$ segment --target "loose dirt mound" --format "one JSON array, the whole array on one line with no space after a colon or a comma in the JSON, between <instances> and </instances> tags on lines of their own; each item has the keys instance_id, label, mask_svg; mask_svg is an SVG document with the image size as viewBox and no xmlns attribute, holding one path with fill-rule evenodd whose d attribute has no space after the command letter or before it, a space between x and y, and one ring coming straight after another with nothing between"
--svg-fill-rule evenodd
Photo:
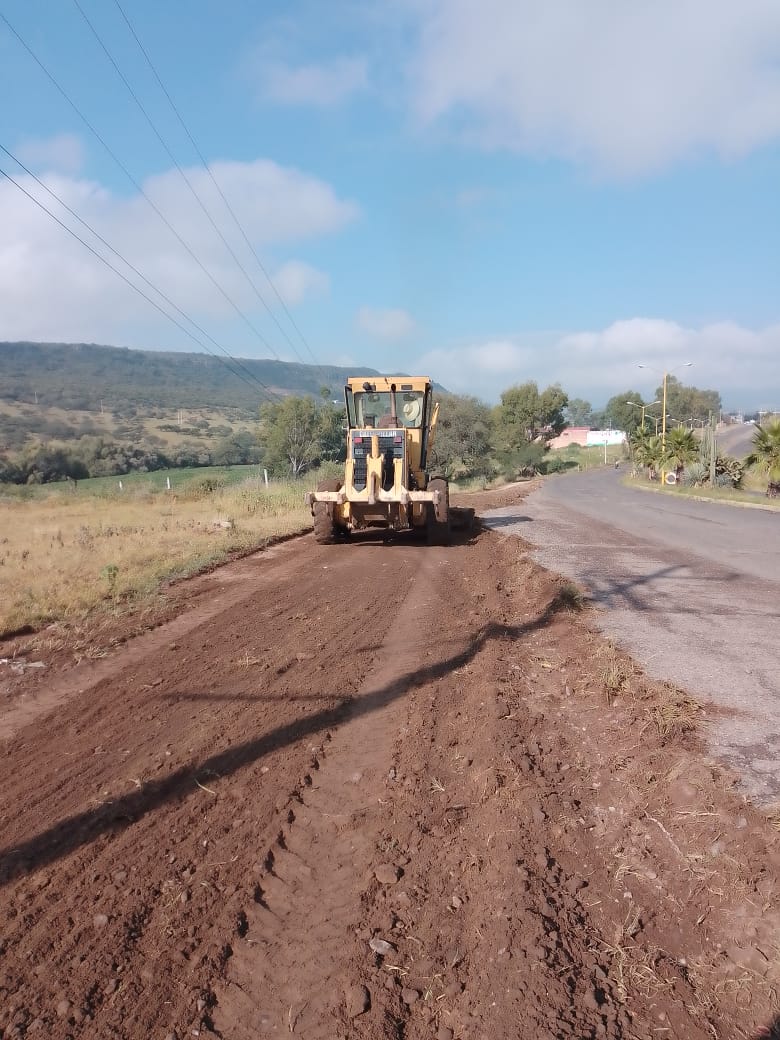
<instances>
[{"instance_id":1,"label":"loose dirt mound","mask_svg":"<svg viewBox=\"0 0 780 1040\"><path fill-rule=\"evenodd\" d=\"M752 1037L770 1026L778 977L776 889L779 861L776 831L738 798L698 750L691 730L698 711L680 691L648 683L625 658L591 632L577 611L578 592L532 565L519 541L485 532L449 549L357 539L349 546L317 547L311 537L237 564L201 581L190 613L101 662L97 672L82 668L18 676L5 694L28 701L0 765L3 799L0 862L0 1037L254 1037L292 1035L314 1038Z\"/></svg>"}]
</instances>

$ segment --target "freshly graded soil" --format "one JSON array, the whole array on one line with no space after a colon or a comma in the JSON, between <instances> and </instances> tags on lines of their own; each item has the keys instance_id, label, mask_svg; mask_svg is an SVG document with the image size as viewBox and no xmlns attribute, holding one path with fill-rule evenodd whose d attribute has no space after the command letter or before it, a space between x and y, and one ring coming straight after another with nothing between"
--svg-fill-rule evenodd
<instances>
[{"instance_id":1,"label":"freshly graded soil","mask_svg":"<svg viewBox=\"0 0 780 1040\"><path fill-rule=\"evenodd\" d=\"M779 831L735 792L730 777L708 761L696 739L698 707L679 689L652 682L592 629L576 588L534 565L520 539L478 531L449 548L359 537L344 545L317 546L310 535L226 566L177 590L178 615L99 659L76 662L61 642L49 655L41 639L0 651L27 666L0 672L3 750L0 774L0 1039L28 1036L141 1040L190 1037L419 1038L721 1038L777 1036ZM477 498L479 507L517 502L525 487Z\"/></svg>"}]
</instances>

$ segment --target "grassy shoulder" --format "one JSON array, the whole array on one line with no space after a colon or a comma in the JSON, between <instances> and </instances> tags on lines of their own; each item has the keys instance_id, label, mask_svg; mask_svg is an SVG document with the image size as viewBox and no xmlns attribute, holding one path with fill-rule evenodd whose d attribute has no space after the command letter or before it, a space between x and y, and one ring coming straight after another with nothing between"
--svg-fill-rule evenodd
<instances>
[{"instance_id":1,"label":"grassy shoulder","mask_svg":"<svg viewBox=\"0 0 780 1040\"><path fill-rule=\"evenodd\" d=\"M584 446L572 444L560 449L554 449L549 452L549 457L560 460L561 469L572 469L585 470L604 466L626 461L626 450L624 445L607 445L606 453L603 445Z\"/></svg>"},{"instance_id":2,"label":"grassy shoulder","mask_svg":"<svg viewBox=\"0 0 780 1040\"><path fill-rule=\"evenodd\" d=\"M0 575L4 593L0 607L0 637L27 628L37 629L51 621L71 621L98 611L124 610L153 596L165 582L210 568L238 552L248 552L278 538L305 530L312 522L303 498L308 482L273 482L266 488L255 467L233 467L224 469L198 470L188 478L179 470L120 478L107 478L80 482L76 485L50 485L6 494L7 486L0 487Z\"/></svg>"},{"instance_id":3,"label":"grassy shoulder","mask_svg":"<svg viewBox=\"0 0 780 1040\"><path fill-rule=\"evenodd\" d=\"M751 506L780 511L780 501L768 498L757 490L743 489L699 487L687 487L680 485L664 485L659 482L650 482L643 478L626 476L622 482L629 487L685 498L712 501L741 506Z\"/></svg>"}]
</instances>

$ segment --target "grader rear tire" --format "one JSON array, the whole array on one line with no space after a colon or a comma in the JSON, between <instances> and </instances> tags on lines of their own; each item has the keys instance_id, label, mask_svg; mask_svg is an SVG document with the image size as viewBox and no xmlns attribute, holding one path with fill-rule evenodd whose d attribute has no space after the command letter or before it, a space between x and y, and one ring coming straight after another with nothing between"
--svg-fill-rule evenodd
<instances>
[{"instance_id":1,"label":"grader rear tire","mask_svg":"<svg viewBox=\"0 0 780 1040\"><path fill-rule=\"evenodd\" d=\"M338 535L338 529L333 519L331 508L327 502L314 502L314 535L317 543L325 545L333 544L337 541Z\"/></svg>"},{"instance_id":2,"label":"grader rear tire","mask_svg":"<svg viewBox=\"0 0 780 1040\"><path fill-rule=\"evenodd\" d=\"M428 491L439 491L439 501L437 507L432 504L428 508L427 525L427 540L429 545L451 545L451 522L449 502L449 487L447 481L443 478L432 478L428 484Z\"/></svg>"},{"instance_id":3,"label":"grader rear tire","mask_svg":"<svg viewBox=\"0 0 780 1040\"><path fill-rule=\"evenodd\" d=\"M315 502L314 507L314 530L315 540L320 544L334 544L345 531L336 524L333 518L333 505L327 502ZM334 492L339 490L343 482L335 477L321 481L317 486L317 492Z\"/></svg>"}]
</instances>

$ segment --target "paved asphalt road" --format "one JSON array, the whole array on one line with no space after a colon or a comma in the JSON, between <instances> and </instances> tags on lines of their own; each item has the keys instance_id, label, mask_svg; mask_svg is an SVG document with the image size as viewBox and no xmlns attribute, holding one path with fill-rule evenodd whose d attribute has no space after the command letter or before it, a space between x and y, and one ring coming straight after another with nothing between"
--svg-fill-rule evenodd
<instances>
[{"instance_id":1,"label":"paved asphalt road","mask_svg":"<svg viewBox=\"0 0 780 1040\"><path fill-rule=\"evenodd\" d=\"M753 447L753 439L756 427L751 423L718 428L718 443L719 453L723 453L740 458L750 453Z\"/></svg>"},{"instance_id":2,"label":"paved asphalt road","mask_svg":"<svg viewBox=\"0 0 780 1040\"><path fill-rule=\"evenodd\" d=\"M653 677L675 681L710 706L708 732L711 752L741 773L746 791L763 803L780 801L780 512L737 508L624 488L615 470L598 470L549 480L519 506L495 510L485 519L492 527L521 535L537 546L536 558L543 564L584 584L603 611L599 622L607 635L630 651Z\"/></svg>"}]
</instances>

